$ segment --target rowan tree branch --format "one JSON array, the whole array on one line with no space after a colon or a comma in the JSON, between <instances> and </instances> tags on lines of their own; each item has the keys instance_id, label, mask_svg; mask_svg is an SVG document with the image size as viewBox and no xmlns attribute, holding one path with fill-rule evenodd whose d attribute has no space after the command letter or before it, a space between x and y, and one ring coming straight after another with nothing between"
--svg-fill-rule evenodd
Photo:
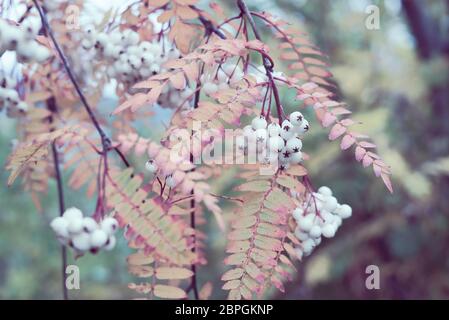
<instances>
[{"instance_id":1,"label":"rowan tree branch","mask_svg":"<svg viewBox=\"0 0 449 320\"><path fill-rule=\"evenodd\" d=\"M52 152L53 160L55 171L55 177L57 185L57 189L59 209L59 215L62 216L65 211L65 203L64 196L63 181L59 166L59 157L55 143L54 141L52 144ZM66 285L66 281L67 277L66 273L67 263L67 252L66 248L63 244L61 247L61 259L62 287L63 299L68 301L68 291ZM53 113L57 113L57 106L54 97L52 97L47 100L47 109ZM53 122L53 116L50 117L50 122Z\"/></svg>"},{"instance_id":2,"label":"rowan tree branch","mask_svg":"<svg viewBox=\"0 0 449 320\"><path fill-rule=\"evenodd\" d=\"M52 29L49 23L46 15L43 9L40 5L37 0L32 0L39 13L42 23L44 29L46 33L50 38L53 44L68 75L70 80L74 86L77 93L81 101L93 124L99 134L101 138L103 148L102 152L105 153L109 152L111 149L111 139L109 138L101 127L94 113L82 91L80 86L77 81L75 76L71 69L68 61L58 42L55 37ZM127 167L129 167L129 163L126 159L122 152L116 147L112 147L119 156Z\"/></svg>"}]
</instances>

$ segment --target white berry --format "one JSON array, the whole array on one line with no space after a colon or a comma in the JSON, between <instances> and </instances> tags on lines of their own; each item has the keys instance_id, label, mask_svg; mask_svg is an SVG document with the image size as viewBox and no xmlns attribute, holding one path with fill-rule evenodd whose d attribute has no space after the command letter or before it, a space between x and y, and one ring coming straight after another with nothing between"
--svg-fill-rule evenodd
<instances>
[{"instance_id":1,"label":"white berry","mask_svg":"<svg viewBox=\"0 0 449 320\"><path fill-rule=\"evenodd\" d=\"M158 167L155 161L151 159L147 161L145 165L146 170L152 173L155 173L158 169Z\"/></svg>"},{"instance_id":2,"label":"white berry","mask_svg":"<svg viewBox=\"0 0 449 320\"><path fill-rule=\"evenodd\" d=\"M266 129L267 127L267 122L263 116L259 116L261 117L257 117L252 120L251 125L254 130L262 129Z\"/></svg>"},{"instance_id":3,"label":"white berry","mask_svg":"<svg viewBox=\"0 0 449 320\"><path fill-rule=\"evenodd\" d=\"M300 125L296 127L295 126L295 131L299 134L303 134L309 131L310 127L309 123L305 118Z\"/></svg>"},{"instance_id":4,"label":"white berry","mask_svg":"<svg viewBox=\"0 0 449 320\"><path fill-rule=\"evenodd\" d=\"M336 230L336 229L333 224L325 224L323 228L322 229L322 235L327 238L331 238L335 236Z\"/></svg>"},{"instance_id":5,"label":"white berry","mask_svg":"<svg viewBox=\"0 0 449 320\"><path fill-rule=\"evenodd\" d=\"M106 251L110 251L114 248L116 244L116 240L115 235L114 237L113 235L109 237L104 248Z\"/></svg>"},{"instance_id":6,"label":"white berry","mask_svg":"<svg viewBox=\"0 0 449 320\"><path fill-rule=\"evenodd\" d=\"M332 196L330 197L328 197L325 202L324 207L327 211L332 212L337 208L338 204L338 202L336 198Z\"/></svg>"},{"instance_id":7,"label":"white berry","mask_svg":"<svg viewBox=\"0 0 449 320\"><path fill-rule=\"evenodd\" d=\"M101 223L101 229L107 233L109 235L111 235L117 231L118 227L118 223L116 219L111 217L107 217L109 218L105 218Z\"/></svg>"},{"instance_id":8,"label":"white berry","mask_svg":"<svg viewBox=\"0 0 449 320\"><path fill-rule=\"evenodd\" d=\"M82 252L89 250L91 246L90 245L90 236L86 233L82 233L75 235L72 239L72 243L75 249L76 249Z\"/></svg>"},{"instance_id":9,"label":"white berry","mask_svg":"<svg viewBox=\"0 0 449 320\"><path fill-rule=\"evenodd\" d=\"M307 215L302 217L298 220L298 224L302 231L309 232L311 229L313 225L313 221L315 217L313 214L309 214Z\"/></svg>"},{"instance_id":10,"label":"white berry","mask_svg":"<svg viewBox=\"0 0 449 320\"><path fill-rule=\"evenodd\" d=\"M311 237L316 238L320 237L322 232L321 227L318 225L314 225L311 229L309 233Z\"/></svg>"},{"instance_id":11,"label":"white berry","mask_svg":"<svg viewBox=\"0 0 449 320\"><path fill-rule=\"evenodd\" d=\"M299 126L301 125L304 118L301 112L298 111L291 113L289 119L293 126Z\"/></svg>"},{"instance_id":12,"label":"white berry","mask_svg":"<svg viewBox=\"0 0 449 320\"><path fill-rule=\"evenodd\" d=\"M341 205L335 210L335 213L341 217L342 219L346 219L350 217L351 217L352 213L352 209L349 205L345 204Z\"/></svg>"},{"instance_id":13,"label":"white berry","mask_svg":"<svg viewBox=\"0 0 449 320\"><path fill-rule=\"evenodd\" d=\"M295 137L293 137L289 139L286 144L287 149L291 152L294 153L301 151L302 147L302 142L299 138Z\"/></svg>"},{"instance_id":14,"label":"white berry","mask_svg":"<svg viewBox=\"0 0 449 320\"><path fill-rule=\"evenodd\" d=\"M106 243L108 239L108 236L106 232L100 229L96 229L90 236L90 244L91 248L97 249L103 247Z\"/></svg>"},{"instance_id":15,"label":"white berry","mask_svg":"<svg viewBox=\"0 0 449 320\"><path fill-rule=\"evenodd\" d=\"M62 217L57 217L51 221L50 226L57 235L63 237L67 237L69 236L68 229L68 221Z\"/></svg>"},{"instance_id":16,"label":"white berry","mask_svg":"<svg viewBox=\"0 0 449 320\"><path fill-rule=\"evenodd\" d=\"M279 136L273 136L269 138L268 143L268 147L270 151L277 152L281 152L285 145L284 140Z\"/></svg>"},{"instance_id":17,"label":"white berry","mask_svg":"<svg viewBox=\"0 0 449 320\"><path fill-rule=\"evenodd\" d=\"M268 125L267 129L270 137L275 137L280 135L282 129L278 123L272 123Z\"/></svg>"},{"instance_id":18,"label":"white berry","mask_svg":"<svg viewBox=\"0 0 449 320\"><path fill-rule=\"evenodd\" d=\"M78 208L72 207L71 207L64 212L63 217L68 220L81 220L83 217L83 213Z\"/></svg>"},{"instance_id":19,"label":"white berry","mask_svg":"<svg viewBox=\"0 0 449 320\"><path fill-rule=\"evenodd\" d=\"M318 189L318 193L324 196L330 196L328 197L332 196L332 192L330 188L326 186L323 186Z\"/></svg>"},{"instance_id":20,"label":"white berry","mask_svg":"<svg viewBox=\"0 0 449 320\"><path fill-rule=\"evenodd\" d=\"M68 223L68 230L70 234L78 234L82 232L83 230L83 219L70 219Z\"/></svg>"},{"instance_id":21,"label":"white berry","mask_svg":"<svg viewBox=\"0 0 449 320\"><path fill-rule=\"evenodd\" d=\"M84 232L91 233L95 231L99 227L97 222L91 217L84 217L82 222L83 230Z\"/></svg>"},{"instance_id":22,"label":"white berry","mask_svg":"<svg viewBox=\"0 0 449 320\"><path fill-rule=\"evenodd\" d=\"M294 210L292 216L293 214L294 219L298 221L300 219L301 219L304 213L304 210L301 208L299 207Z\"/></svg>"}]
</instances>

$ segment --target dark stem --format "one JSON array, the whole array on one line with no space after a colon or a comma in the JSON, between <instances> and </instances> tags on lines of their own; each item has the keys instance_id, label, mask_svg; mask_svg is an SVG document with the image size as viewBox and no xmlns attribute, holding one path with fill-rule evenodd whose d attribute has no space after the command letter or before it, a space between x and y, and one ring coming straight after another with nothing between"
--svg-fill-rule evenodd
<instances>
[{"instance_id":1,"label":"dark stem","mask_svg":"<svg viewBox=\"0 0 449 320\"><path fill-rule=\"evenodd\" d=\"M60 216L62 216L65 210L63 187L62 179L59 167L59 160L58 153L56 147L55 142L52 142L52 148L53 158L55 170L57 186ZM68 291L66 285L66 281L67 275L66 277L67 259L67 252L66 248L63 244L61 247L61 257L62 263L61 267L62 277L62 285L63 299L68 301Z\"/></svg>"},{"instance_id":2,"label":"dark stem","mask_svg":"<svg viewBox=\"0 0 449 320\"><path fill-rule=\"evenodd\" d=\"M198 18L205 28L206 32L206 35L210 35L208 34L214 33L219 37L222 39L226 39L226 37L223 32L220 31L219 28L215 27L211 21L206 18L202 15L201 10L192 5L189 7L196 11L199 15L199 17Z\"/></svg>"},{"instance_id":3,"label":"dark stem","mask_svg":"<svg viewBox=\"0 0 449 320\"><path fill-rule=\"evenodd\" d=\"M55 141L52 144L52 150L53 160L55 171L55 175L57 186L58 199L59 207L59 215L62 216L65 211L65 204L64 195L63 182L59 166L59 157L56 146ZM66 285L66 280L67 256L67 252L66 248L63 244L61 247L61 259L62 285L63 299L68 301L68 291ZM54 97L52 97L47 100L47 109L53 113L57 113L57 107L56 102ZM53 122L53 118L54 117L50 116L49 123Z\"/></svg>"},{"instance_id":4,"label":"dark stem","mask_svg":"<svg viewBox=\"0 0 449 320\"><path fill-rule=\"evenodd\" d=\"M273 70L274 66L273 62L267 54L261 53L263 61L263 65L265 69L267 76L273 91L279 119L279 124L282 124L283 114L283 110L280 99L279 93L273 77ZM250 25L256 39L261 41L262 39L258 31L254 20L244 0L237 0L237 4L242 14L248 21Z\"/></svg>"},{"instance_id":5,"label":"dark stem","mask_svg":"<svg viewBox=\"0 0 449 320\"><path fill-rule=\"evenodd\" d=\"M193 274L190 285L188 291L193 290L195 300L199 300L199 295L197 283L196 270L196 264L192 262L191 266L191 270ZM196 227L195 216L195 211L196 205L194 197L194 190L192 190L191 193L192 198L190 202L191 211L190 218L190 226L194 231ZM196 91L195 95L193 108L198 108L200 98L201 90L201 84L199 79L196 85ZM194 234L193 239L192 252L196 253L196 234ZM191 152L190 157L191 164L194 160L193 155ZM191 170L193 171L196 169L194 168Z\"/></svg>"},{"instance_id":6,"label":"dark stem","mask_svg":"<svg viewBox=\"0 0 449 320\"><path fill-rule=\"evenodd\" d=\"M199 295L197 283L196 272L196 265L194 262L191 266L191 270L193 274L190 287L193 291L195 300L199 300ZM191 211L190 221L191 227L194 231L196 226L195 217L195 199L191 199L191 206L192 212ZM194 235L194 242L192 248L192 252L196 253L196 235ZM194 193L194 191L192 191L192 196Z\"/></svg>"},{"instance_id":7,"label":"dark stem","mask_svg":"<svg viewBox=\"0 0 449 320\"><path fill-rule=\"evenodd\" d=\"M68 75L70 80L74 86L77 93L81 101L93 124L99 134L101 138L104 153L105 152L109 152L111 145L111 140L106 134L101 127L94 113L82 91L80 86L77 81L69 65L69 63L62 50L54 35L53 31L49 23L45 13L43 9L40 5L37 0L33 0L33 4L34 3L39 13L45 33L49 36L53 44ZM129 164L126 160L124 156L116 146L114 149L123 161L128 168Z\"/></svg>"}]
</instances>

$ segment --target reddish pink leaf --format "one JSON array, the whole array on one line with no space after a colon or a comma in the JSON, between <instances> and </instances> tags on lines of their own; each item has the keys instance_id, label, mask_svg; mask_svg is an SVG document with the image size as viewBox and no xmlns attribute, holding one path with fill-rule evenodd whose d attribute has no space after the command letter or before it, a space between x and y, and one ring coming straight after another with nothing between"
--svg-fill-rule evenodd
<instances>
[{"instance_id":1,"label":"reddish pink leaf","mask_svg":"<svg viewBox=\"0 0 449 320\"><path fill-rule=\"evenodd\" d=\"M384 183L390 192L391 193L393 193L393 189L392 184L390 178L387 174L382 174L381 177Z\"/></svg>"},{"instance_id":2,"label":"reddish pink leaf","mask_svg":"<svg viewBox=\"0 0 449 320\"><path fill-rule=\"evenodd\" d=\"M178 72L169 78L174 88L179 90L184 89L184 88L186 84L185 78L183 72Z\"/></svg>"},{"instance_id":3,"label":"reddish pink leaf","mask_svg":"<svg viewBox=\"0 0 449 320\"><path fill-rule=\"evenodd\" d=\"M361 161L366 153L366 150L363 148L359 146L358 145L355 151L355 156L357 161Z\"/></svg>"},{"instance_id":4,"label":"reddish pink leaf","mask_svg":"<svg viewBox=\"0 0 449 320\"><path fill-rule=\"evenodd\" d=\"M351 119L345 119L341 121L341 123L342 125L347 127L353 125L355 122Z\"/></svg>"},{"instance_id":5,"label":"reddish pink leaf","mask_svg":"<svg viewBox=\"0 0 449 320\"><path fill-rule=\"evenodd\" d=\"M340 146L342 150L346 150L352 146L356 141L354 137L352 135L348 134L344 136L341 142L341 144Z\"/></svg>"},{"instance_id":6,"label":"reddish pink leaf","mask_svg":"<svg viewBox=\"0 0 449 320\"><path fill-rule=\"evenodd\" d=\"M340 115L351 114L352 112L347 109L342 107L338 107L333 109L333 113L336 115Z\"/></svg>"},{"instance_id":7,"label":"reddish pink leaf","mask_svg":"<svg viewBox=\"0 0 449 320\"><path fill-rule=\"evenodd\" d=\"M362 141L361 143L360 141L360 146L362 146L364 148L376 148L376 145L372 143L364 141Z\"/></svg>"},{"instance_id":8,"label":"reddish pink leaf","mask_svg":"<svg viewBox=\"0 0 449 320\"><path fill-rule=\"evenodd\" d=\"M324 127L328 127L329 126L335 122L337 118L332 113L328 112L327 111L324 115L322 122L322 124Z\"/></svg>"},{"instance_id":9,"label":"reddish pink leaf","mask_svg":"<svg viewBox=\"0 0 449 320\"><path fill-rule=\"evenodd\" d=\"M365 155L363 159L362 164L364 167L368 167L369 166L373 163L373 159L366 155Z\"/></svg>"},{"instance_id":10,"label":"reddish pink leaf","mask_svg":"<svg viewBox=\"0 0 449 320\"><path fill-rule=\"evenodd\" d=\"M382 168L375 163L373 165L373 169L376 177L379 177L380 176L382 172Z\"/></svg>"},{"instance_id":11,"label":"reddish pink leaf","mask_svg":"<svg viewBox=\"0 0 449 320\"><path fill-rule=\"evenodd\" d=\"M334 125L329 134L329 139L332 141L336 139L345 133L347 129L343 126L337 123L337 124Z\"/></svg>"},{"instance_id":12,"label":"reddish pink leaf","mask_svg":"<svg viewBox=\"0 0 449 320\"><path fill-rule=\"evenodd\" d=\"M322 103L322 104L327 107L336 107L341 105L341 103L333 100L329 100Z\"/></svg>"}]
</instances>

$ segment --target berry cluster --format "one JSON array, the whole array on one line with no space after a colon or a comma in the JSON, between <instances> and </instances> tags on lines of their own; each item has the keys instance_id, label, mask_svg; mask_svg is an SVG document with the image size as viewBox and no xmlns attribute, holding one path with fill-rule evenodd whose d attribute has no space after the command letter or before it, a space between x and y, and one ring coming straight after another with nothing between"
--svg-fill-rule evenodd
<instances>
[{"instance_id":1,"label":"berry cluster","mask_svg":"<svg viewBox=\"0 0 449 320\"><path fill-rule=\"evenodd\" d=\"M35 40L41 28L41 21L38 17L32 16L27 17L19 26L11 24L4 19L0 19L0 55L5 51L10 50L16 52L18 62L26 63L33 62L44 63L50 56L50 51L44 46L40 44Z\"/></svg>"},{"instance_id":2,"label":"berry cluster","mask_svg":"<svg viewBox=\"0 0 449 320\"><path fill-rule=\"evenodd\" d=\"M50 225L61 244L71 246L79 253L83 253L89 251L92 253L97 253L100 249L111 250L115 247L116 241L114 234L118 228L118 224L117 220L111 217L106 218L99 223L97 223L92 217L83 217L83 213L78 208L69 208L64 212L63 216L53 219Z\"/></svg>"},{"instance_id":3,"label":"berry cluster","mask_svg":"<svg viewBox=\"0 0 449 320\"><path fill-rule=\"evenodd\" d=\"M175 48L165 48L158 42L141 41L139 34L133 30L127 29L122 31L116 30L109 33L101 32L96 31L94 27L90 26L85 31L87 35L82 42L82 47L86 50L94 50L97 58L106 62L108 67L106 71L109 77L114 78L119 82L129 86L157 74L161 72L162 65L167 61L171 59L176 59L180 57L179 51Z\"/></svg>"},{"instance_id":4,"label":"berry cluster","mask_svg":"<svg viewBox=\"0 0 449 320\"><path fill-rule=\"evenodd\" d=\"M293 211L293 216L297 224L295 231L295 235L301 243L301 247L296 248L297 255L300 259L304 255L310 255L314 248L321 243L321 237L330 238L334 237L336 232L341 225L343 219L349 218L352 214L352 208L346 204L339 204L336 198L333 196L330 188L323 186L318 189L318 192L308 195L304 204Z\"/></svg>"},{"instance_id":5,"label":"berry cluster","mask_svg":"<svg viewBox=\"0 0 449 320\"><path fill-rule=\"evenodd\" d=\"M303 161L303 156L301 152L302 148L302 137L309 129L309 122L303 117L302 113L297 111L290 114L289 119L284 120L281 125L275 122L268 124L264 116L257 117L252 120L251 124L243 128L243 135L237 142L238 148L249 153L251 149L257 151L258 157L263 164L278 165L283 170L288 168L292 164L297 164Z\"/></svg>"},{"instance_id":6,"label":"berry cluster","mask_svg":"<svg viewBox=\"0 0 449 320\"><path fill-rule=\"evenodd\" d=\"M16 118L20 116L25 114L28 110L28 106L26 102L21 99L18 91L17 90L17 80L12 77L4 75L0 75L0 111L6 108L7 117Z\"/></svg>"},{"instance_id":7,"label":"berry cluster","mask_svg":"<svg viewBox=\"0 0 449 320\"><path fill-rule=\"evenodd\" d=\"M202 89L206 95L211 95L219 91L225 90L233 87L243 79L244 73L238 65L234 65L230 63L221 65L210 72L203 74L200 79L202 84Z\"/></svg>"}]
</instances>

